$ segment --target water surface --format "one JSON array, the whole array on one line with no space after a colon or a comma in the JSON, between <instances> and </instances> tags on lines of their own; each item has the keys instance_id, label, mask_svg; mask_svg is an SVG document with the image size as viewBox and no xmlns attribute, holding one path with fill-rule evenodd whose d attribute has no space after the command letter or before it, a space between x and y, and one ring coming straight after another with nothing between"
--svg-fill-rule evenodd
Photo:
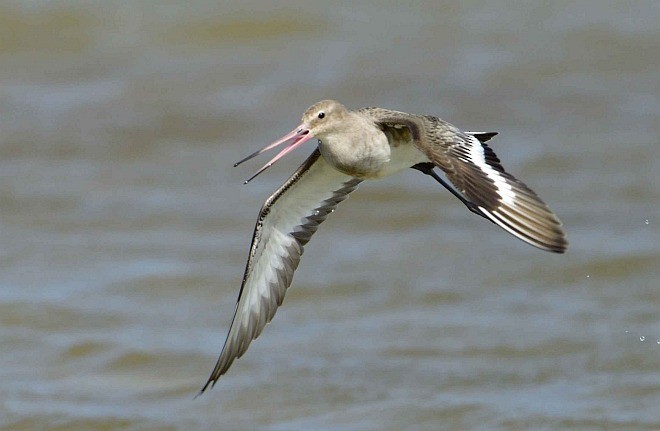
<instances>
[{"instance_id":1,"label":"water surface","mask_svg":"<svg viewBox=\"0 0 660 431\"><path fill-rule=\"evenodd\" d=\"M658 173L660 9L655 2L589 2L535 6L503 1L486 6L461 2L418 2L415 7L369 2L360 5L242 2L233 4L46 0L2 2L0 12L0 429L139 430L271 429L374 430L660 429L660 249ZM563 219L571 243L568 255L559 256L536 251L472 214L435 183L414 171L361 186L320 229L307 250L284 304L273 323L210 392L193 401L217 359L232 313L259 205L313 149L309 145L245 187L241 184L262 161L232 169L232 163L290 130L308 105L324 98L337 98L349 107L374 106L437 115L465 129L501 132L492 144L506 167L536 190Z\"/></svg>"}]
</instances>

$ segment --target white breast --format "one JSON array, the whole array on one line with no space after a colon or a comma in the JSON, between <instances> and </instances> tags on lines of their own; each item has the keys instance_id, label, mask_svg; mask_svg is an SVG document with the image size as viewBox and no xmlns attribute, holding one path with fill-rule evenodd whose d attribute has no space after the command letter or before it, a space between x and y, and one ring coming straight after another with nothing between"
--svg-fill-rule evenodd
<instances>
[{"instance_id":1,"label":"white breast","mask_svg":"<svg viewBox=\"0 0 660 431\"><path fill-rule=\"evenodd\" d=\"M350 128L344 129L339 128L320 137L319 149L322 155L327 162L341 172L360 179L375 179L385 177L411 167L417 163L429 161L426 156L417 149L410 139L409 133L401 136L385 133L369 119L355 114L349 123Z\"/></svg>"},{"instance_id":2,"label":"white breast","mask_svg":"<svg viewBox=\"0 0 660 431\"><path fill-rule=\"evenodd\" d=\"M409 168L418 163L429 162L429 159L410 142L408 143L403 143L397 146L390 146L390 160L373 176L370 178L381 178L392 175L401 171Z\"/></svg>"}]
</instances>

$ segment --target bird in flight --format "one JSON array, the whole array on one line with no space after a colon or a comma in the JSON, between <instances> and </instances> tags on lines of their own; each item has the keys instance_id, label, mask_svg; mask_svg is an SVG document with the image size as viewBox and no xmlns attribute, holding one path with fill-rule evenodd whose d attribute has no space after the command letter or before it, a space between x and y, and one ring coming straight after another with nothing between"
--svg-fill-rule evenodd
<instances>
[{"instance_id":1,"label":"bird in flight","mask_svg":"<svg viewBox=\"0 0 660 431\"><path fill-rule=\"evenodd\" d=\"M411 167L432 177L446 188L472 212L487 219L521 240L540 249L557 253L564 253L568 245L560 221L536 193L504 169L498 157L487 143L497 132L466 132L434 116L412 114L374 107L350 110L335 100L323 100L313 105L304 113L301 124L287 135L238 162L236 166L273 148L288 143L274 158L255 173L247 183L291 151L313 138L318 139L318 146L286 182L267 199L259 213L232 322L220 356L208 380L198 395L214 384L247 349L249 345L272 319L283 300L299 262L305 245L327 217L362 181L382 178ZM439 167L451 185L434 171Z\"/></svg>"}]
</instances>

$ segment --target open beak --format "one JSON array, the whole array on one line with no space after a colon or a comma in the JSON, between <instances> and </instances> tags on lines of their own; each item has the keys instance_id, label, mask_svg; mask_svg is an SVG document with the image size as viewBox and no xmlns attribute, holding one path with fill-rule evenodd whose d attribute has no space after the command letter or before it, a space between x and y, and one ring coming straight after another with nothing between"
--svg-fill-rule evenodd
<instances>
[{"instance_id":1,"label":"open beak","mask_svg":"<svg viewBox=\"0 0 660 431\"><path fill-rule=\"evenodd\" d=\"M284 156L307 141L313 138L308 129L306 129L302 124L280 139L270 144L262 149L255 152L245 158L234 164L235 167L246 161L251 159L269 150L287 142L293 139L293 142L290 143L272 159L254 174L254 175L244 182L245 185Z\"/></svg>"}]
</instances>

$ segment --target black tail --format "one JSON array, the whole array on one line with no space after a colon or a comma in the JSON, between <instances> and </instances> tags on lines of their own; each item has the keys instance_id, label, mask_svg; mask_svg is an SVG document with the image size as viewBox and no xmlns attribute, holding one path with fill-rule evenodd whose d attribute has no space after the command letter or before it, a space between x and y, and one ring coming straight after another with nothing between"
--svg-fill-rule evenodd
<instances>
[{"instance_id":1,"label":"black tail","mask_svg":"<svg viewBox=\"0 0 660 431\"><path fill-rule=\"evenodd\" d=\"M482 144L487 142L492 139L492 138L498 134L498 132L467 132L478 139Z\"/></svg>"}]
</instances>

